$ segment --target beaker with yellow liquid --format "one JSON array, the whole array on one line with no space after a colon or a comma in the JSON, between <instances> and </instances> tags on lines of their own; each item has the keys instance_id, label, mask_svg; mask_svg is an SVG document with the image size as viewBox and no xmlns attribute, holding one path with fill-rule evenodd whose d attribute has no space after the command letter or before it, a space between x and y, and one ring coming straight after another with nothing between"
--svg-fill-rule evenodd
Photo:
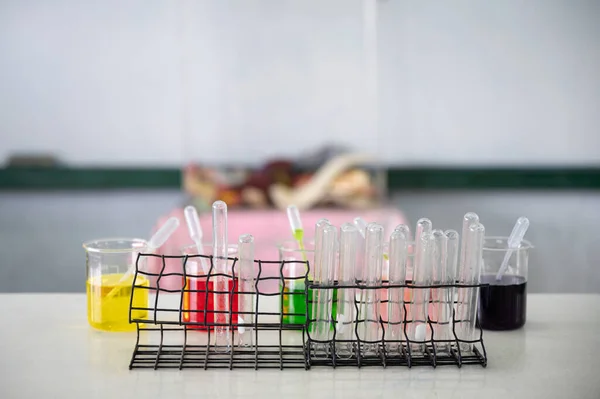
<instances>
[{"instance_id":1,"label":"beaker with yellow liquid","mask_svg":"<svg viewBox=\"0 0 600 399\"><path fill-rule=\"evenodd\" d=\"M141 287L149 287L149 280L144 276L138 274L135 282L136 288L132 290L135 274L127 274L127 270L134 265L140 252L144 252L147 245L147 241L140 239L116 238L89 241L83 244L86 254L86 264L87 276L86 285L88 322L94 328L105 331L135 331L137 325L129 323L129 308L143 308L138 310L132 310L131 319L147 319L149 290ZM146 261L142 257L139 262Z\"/></svg>"}]
</instances>

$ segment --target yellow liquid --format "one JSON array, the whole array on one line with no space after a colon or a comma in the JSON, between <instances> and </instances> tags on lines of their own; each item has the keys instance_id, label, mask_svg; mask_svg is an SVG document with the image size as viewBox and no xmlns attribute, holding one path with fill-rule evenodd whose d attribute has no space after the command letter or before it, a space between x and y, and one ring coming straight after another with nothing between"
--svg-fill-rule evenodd
<instances>
[{"instance_id":1,"label":"yellow liquid","mask_svg":"<svg viewBox=\"0 0 600 399\"><path fill-rule=\"evenodd\" d=\"M107 274L102 276L88 279L86 283L88 321L91 326L98 329L106 331L135 331L136 327L135 323L129 324L129 311L132 291L133 275L121 282L120 281L124 274ZM135 288L132 307L148 308L148 289L140 288ZM147 319L148 310L134 310L132 313L132 319ZM145 277L138 276L135 285L149 287L149 282ZM115 288L117 289L108 298L107 295Z\"/></svg>"}]
</instances>

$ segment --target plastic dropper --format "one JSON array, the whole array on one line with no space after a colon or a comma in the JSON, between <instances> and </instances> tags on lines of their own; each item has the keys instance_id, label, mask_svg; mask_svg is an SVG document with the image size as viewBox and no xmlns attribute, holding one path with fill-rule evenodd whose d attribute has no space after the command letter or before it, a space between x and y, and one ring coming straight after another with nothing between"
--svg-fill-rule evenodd
<instances>
[{"instance_id":1,"label":"plastic dropper","mask_svg":"<svg viewBox=\"0 0 600 399\"><path fill-rule=\"evenodd\" d=\"M202 242L203 233L200 224L198 214L195 207L191 206L186 206L184 209L184 213L189 233L190 236L196 246L198 255L204 255L203 247ZM208 274L209 270L209 265L207 259L200 257L200 263L204 274Z\"/></svg>"},{"instance_id":2,"label":"plastic dropper","mask_svg":"<svg viewBox=\"0 0 600 399\"><path fill-rule=\"evenodd\" d=\"M304 261L307 261L303 239L304 237L304 232L298 208L294 205L287 206L287 214L290 225L294 239L298 242L298 248L300 249Z\"/></svg>"},{"instance_id":3,"label":"plastic dropper","mask_svg":"<svg viewBox=\"0 0 600 399\"><path fill-rule=\"evenodd\" d=\"M214 300L216 343L216 350L222 350L229 351L231 345L229 333L229 297L226 277L222 275L227 273L228 254L227 233L227 204L220 200L214 202L212 206L213 232L213 259L214 269L216 274L213 294Z\"/></svg>"},{"instance_id":4,"label":"plastic dropper","mask_svg":"<svg viewBox=\"0 0 600 399\"><path fill-rule=\"evenodd\" d=\"M512 254L513 254L514 250L518 249L527 231L529 226L529 222L528 218L524 217L520 217L516 222L510 235L508 239L508 250L506 253L500 268L496 276L496 280L500 281L502 277L505 273L508 268L508 263Z\"/></svg>"},{"instance_id":5,"label":"plastic dropper","mask_svg":"<svg viewBox=\"0 0 600 399\"><path fill-rule=\"evenodd\" d=\"M158 229L148 242L145 251L148 253L153 253L157 249L163 245L179 226L179 219L175 217L171 217ZM123 288L121 284L134 274L135 270L135 265L131 265L130 267L117 283L113 289L107 294L106 298L112 298L119 290Z\"/></svg>"}]
</instances>

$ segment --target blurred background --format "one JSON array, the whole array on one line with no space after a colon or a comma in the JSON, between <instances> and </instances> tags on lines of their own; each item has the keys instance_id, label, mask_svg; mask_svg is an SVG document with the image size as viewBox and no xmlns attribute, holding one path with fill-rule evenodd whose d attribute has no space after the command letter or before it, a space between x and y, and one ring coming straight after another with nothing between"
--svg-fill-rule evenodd
<instances>
[{"instance_id":1,"label":"blurred background","mask_svg":"<svg viewBox=\"0 0 600 399\"><path fill-rule=\"evenodd\" d=\"M84 292L85 255L80 243L89 239L112 236L148 237L159 218L190 202L191 194L182 178L190 164L214 167L258 167L272 159L302 160L305 155L333 145L376 155L376 169L385 176L384 204L396 210L412 227L420 217L430 217L435 227L459 229L463 213L473 211L480 215L489 235L508 235L518 216L528 216L532 225L526 237L536 246L530 260L530 292L600 292L600 191L600 23L600 2L589 0L476 1L340 0L144 0L85 2L70 0L0 0L0 163L0 292Z\"/></svg>"}]
</instances>

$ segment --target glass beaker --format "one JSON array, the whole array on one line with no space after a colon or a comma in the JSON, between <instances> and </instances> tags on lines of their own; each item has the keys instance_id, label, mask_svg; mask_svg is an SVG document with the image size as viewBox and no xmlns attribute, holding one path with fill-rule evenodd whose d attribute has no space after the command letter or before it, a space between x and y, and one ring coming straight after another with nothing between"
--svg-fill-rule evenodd
<instances>
[{"instance_id":1,"label":"glass beaker","mask_svg":"<svg viewBox=\"0 0 600 399\"><path fill-rule=\"evenodd\" d=\"M286 263L283 268L283 280L285 284L283 288L282 309L282 320L283 324L291 324L304 325L306 321L307 302L304 277L307 271L307 267L303 262L308 261L311 268L314 260L314 243L309 241L304 243L305 250L300 249L298 241L292 240L288 240L278 246L280 261L288 261L292 263Z\"/></svg>"},{"instance_id":2,"label":"glass beaker","mask_svg":"<svg viewBox=\"0 0 600 399\"><path fill-rule=\"evenodd\" d=\"M529 251L532 247L530 242L523 240L517 249L508 249L508 237L485 237L482 255L483 261L481 279L481 284L490 284L480 288L480 294L478 312L479 324L481 328L491 330L512 330L522 327L526 321L526 290L528 275L528 261ZM508 263L504 273L499 274L503 263Z\"/></svg>"},{"instance_id":3,"label":"glass beaker","mask_svg":"<svg viewBox=\"0 0 600 399\"><path fill-rule=\"evenodd\" d=\"M314 267L314 240L305 240L304 245L304 250L300 249L297 241L293 240L287 240L278 246L280 261L296 261L299 263L291 262L285 264L283 270L283 279L286 285L283 289L282 312L282 323L288 325L297 325L298 329L306 324L306 313L311 314L312 306L309 301L307 310L307 301L305 287L306 266L303 262L308 261L310 268ZM333 289L332 319L336 321L337 313L338 289ZM308 290L309 296L312 298L312 290ZM312 280L310 271L307 279Z\"/></svg>"},{"instance_id":4,"label":"glass beaker","mask_svg":"<svg viewBox=\"0 0 600 399\"><path fill-rule=\"evenodd\" d=\"M203 330L207 330L207 324L213 331L214 317L214 276L207 280L211 264L211 260L208 258L194 257L196 258L188 258L186 265L187 282L183 297L183 321L190 324L187 328ZM238 309L238 304L237 285L232 278L227 278L227 290L231 292L233 284L233 295L231 299L232 314L234 315L233 325L237 323L236 316ZM198 255L198 247L194 244L181 248L182 255ZM212 244L202 244L203 255L210 256L213 252ZM237 256L237 245L228 245L228 257L232 258ZM228 274L231 274L231 269L232 261L228 261ZM239 272L239 261L236 267L236 276ZM211 274L216 273L214 267Z\"/></svg>"},{"instance_id":5,"label":"glass beaker","mask_svg":"<svg viewBox=\"0 0 600 399\"><path fill-rule=\"evenodd\" d=\"M131 319L142 319L147 318L148 299L148 289L140 288L132 289L135 273L126 276L128 270L134 266L139 253L144 251L147 245L146 241L141 239L119 238L111 238L88 241L83 244L86 254L86 264L87 278L86 283L88 323L96 329L107 331L136 331L136 324L129 324L129 315L130 303L133 307L146 309L132 311ZM145 276L137 275L136 285L148 287L150 282ZM146 261L142 257L139 262Z\"/></svg>"}]
</instances>

